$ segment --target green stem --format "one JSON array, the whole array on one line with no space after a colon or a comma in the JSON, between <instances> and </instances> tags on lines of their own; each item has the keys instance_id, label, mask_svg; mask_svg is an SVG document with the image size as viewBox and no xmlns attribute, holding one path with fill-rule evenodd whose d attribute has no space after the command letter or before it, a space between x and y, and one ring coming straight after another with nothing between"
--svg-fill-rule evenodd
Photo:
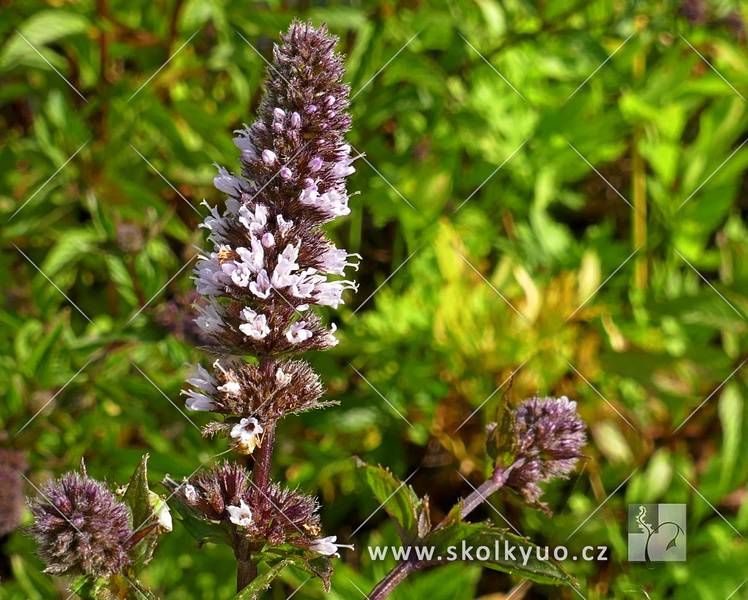
<instances>
[{"instance_id":1,"label":"green stem","mask_svg":"<svg viewBox=\"0 0 748 600\"><path fill-rule=\"evenodd\" d=\"M383 600L411 573L427 565L411 559L400 562L379 582L367 597L370 600ZM497 468L492 476L465 498L462 504L461 518L463 519L484 502L487 501L488 497L503 487L505 481L504 470ZM445 523L446 519L434 528L434 530L440 529Z\"/></svg>"}]
</instances>

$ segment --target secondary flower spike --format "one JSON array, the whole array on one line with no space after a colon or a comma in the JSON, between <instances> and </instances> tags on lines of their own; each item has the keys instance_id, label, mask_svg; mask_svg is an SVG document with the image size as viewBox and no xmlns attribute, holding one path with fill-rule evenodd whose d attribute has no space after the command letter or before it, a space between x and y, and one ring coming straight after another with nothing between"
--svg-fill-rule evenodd
<instances>
[{"instance_id":1,"label":"secondary flower spike","mask_svg":"<svg viewBox=\"0 0 748 600\"><path fill-rule=\"evenodd\" d=\"M71 472L46 486L42 491L42 496L30 507L35 520L29 530L39 545L38 554L48 564L44 572L73 576L105 577L121 571L130 561L127 552L130 547L132 535L130 510L104 484L86 476Z\"/></svg>"},{"instance_id":2,"label":"secondary flower spike","mask_svg":"<svg viewBox=\"0 0 748 600\"><path fill-rule=\"evenodd\" d=\"M515 461L508 469L506 485L516 490L527 502L536 503L542 494L538 482L547 482L556 477L565 478L574 468L578 458L583 456L581 449L586 442L585 425L576 410L576 403L563 396L559 398L534 398L526 400L519 405L515 413L516 421L517 449Z\"/></svg>"}]
</instances>

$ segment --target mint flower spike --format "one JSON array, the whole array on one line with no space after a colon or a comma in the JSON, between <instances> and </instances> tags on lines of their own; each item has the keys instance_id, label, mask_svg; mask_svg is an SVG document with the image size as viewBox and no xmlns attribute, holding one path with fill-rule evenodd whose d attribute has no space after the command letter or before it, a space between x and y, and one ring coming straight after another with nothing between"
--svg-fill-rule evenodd
<instances>
[{"instance_id":1,"label":"mint flower spike","mask_svg":"<svg viewBox=\"0 0 748 600\"><path fill-rule=\"evenodd\" d=\"M355 171L350 145L343 139L352 121L347 113L349 88L341 82L344 70L342 56L333 51L338 39L328 34L325 26L316 29L309 24L295 22L274 51L275 63L268 71L266 91L259 108L257 122L238 131L234 141L241 152L241 177L221 166L213 184L228 196L224 212L213 206L201 226L209 230L213 251L202 254L193 273L197 291L208 298L195 322L214 342L212 349L223 355L267 357L266 363L275 356L329 348L337 344L335 325L325 327L311 306L340 307L345 290L357 288L354 282L345 278L346 269L358 267L359 256L334 246L320 226L338 216L349 214L346 177ZM201 366L189 381L196 389L187 391L187 408L256 419L263 428L269 419L320 406L321 385L305 363L285 361L282 376L276 366L267 374L255 365L233 363L231 377L235 377L230 390L219 369L210 375ZM278 401L269 402L258 415L255 398L263 385L261 397L297 397L287 405ZM279 376L272 384L258 380Z\"/></svg>"},{"instance_id":2,"label":"mint flower spike","mask_svg":"<svg viewBox=\"0 0 748 600\"><path fill-rule=\"evenodd\" d=\"M352 120L347 113L349 88L340 82L343 74L342 57L333 51L338 38L329 35L324 26L317 30L310 25L296 22L274 52L276 63L268 72L267 91L261 103L257 122L239 131L234 141L241 150L242 176L233 175L221 166L213 184L229 196L224 213L214 207L201 226L209 229L214 251L201 256L194 273L198 292L211 298L196 323L221 346L239 350L236 354L273 354L329 348L337 343L333 329L325 329L315 315L305 314L310 305L340 307L344 290L357 288L353 281L329 277L343 275L348 267L357 267L358 255L348 253L327 240L319 225L350 212L345 180L353 171L350 145L343 140ZM236 303L227 305L222 298Z\"/></svg>"},{"instance_id":3,"label":"mint flower spike","mask_svg":"<svg viewBox=\"0 0 748 600\"><path fill-rule=\"evenodd\" d=\"M517 444L517 449L514 463L504 471L505 480L504 485L517 491L525 501L547 512L547 506L538 501L543 492L538 483L550 481L555 478L565 478L575 467L577 459L584 456L581 451L587 440L584 423L576 411L577 403L563 396L557 399L552 397L541 399L537 397L523 401L515 411Z\"/></svg>"},{"instance_id":4,"label":"mint flower spike","mask_svg":"<svg viewBox=\"0 0 748 600\"><path fill-rule=\"evenodd\" d=\"M240 175L220 165L213 185L227 196L225 208L211 207L201 226L209 231L208 241L213 247L200 256L192 276L198 293L205 297L195 323L213 343L203 348L220 357L210 370L198 365L189 380L186 404L188 410L216 413L222 417L203 428L203 434L227 438L232 451L252 458L252 471L227 463L192 479L174 493L192 512L229 530L238 564L238 590L244 589L257 575L257 565L266 547L288 544L303 552L330 557L338 555L334 537L321 537L317 499L272 483L271 468L277 423L282 417L335 404L319 400L324 392L318 376L306 362L293 358L304 351L329 349L338 343L335 324L325 325L313 307L326 306L336 309L344 302L345 291L357 288L345 273L358 265L360 257L334 245L321 226L350 212L346 178L354 172L352 148L343 138L350 127L349 87L343 83L343 57L334 51L338 40L325 29L296 21L274 49L274 63L267 72L266 87L255 122L236 132L234 142L240 151ZM328 588L331 570L309 568Z\"/></svg>"},{"instance_id":5,"label":"mint flower spike","mask_svg":"<svg viewBox=\"0 0 748 600\"><path fill-rule=\"evenodd\" d=\"M122 570L131 563L127 553L132 543L131 515L127 506L118 500L105 484L88 477L84 468L83 475L71 471L43 488L41 497L31 503L31 511L35 519L29 530L39 545L38 554L48 565L44 572L68 576L107 577Z\"/></svg>"}]
</instances>

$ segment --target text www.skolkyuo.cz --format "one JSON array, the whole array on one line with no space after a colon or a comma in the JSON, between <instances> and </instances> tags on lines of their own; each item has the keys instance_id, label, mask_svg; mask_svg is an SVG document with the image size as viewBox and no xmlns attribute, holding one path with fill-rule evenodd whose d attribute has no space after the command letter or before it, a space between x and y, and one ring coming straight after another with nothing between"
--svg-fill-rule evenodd
<instances>
[{"instance_id":1,"label":"text www.skolkyuo.cz","mask_svg":"<svg viewBox=\"0 0 748 600\"><path fill-rule=\"evenodd\" d=\"M470 545L463 541L460 546L449 546L443 554L436 554L435 547L425 546L395 547L396 546L367 547L371 560L383 560L391 555L396 561L405 561L414 559L420 562L443 561L488 561L521 563L524 567L532 559L543 561L554 560L560 562L570 559L575 561L580 560L589 562L596 561L608 561L608 546L585 546L579 555L570 553L566 547L558 546L551 549L547 546L527 547L514 545L505 540L503 544L498 541L492 546L478 546Z\"/></svg>"}]
</instances>

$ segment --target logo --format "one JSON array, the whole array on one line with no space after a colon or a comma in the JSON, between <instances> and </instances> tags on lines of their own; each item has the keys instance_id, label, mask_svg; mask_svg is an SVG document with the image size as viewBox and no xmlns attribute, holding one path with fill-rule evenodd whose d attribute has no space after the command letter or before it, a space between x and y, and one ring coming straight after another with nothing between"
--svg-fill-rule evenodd
<instances>
[{"instance_id":1,"label":"logo","mask_svg":"<svg viewBox=\"0 0 748 600\"><path fill-rule=\"evenodd\" d=\"M680 561L686 561L686 504L628 504L628 562L646 562L651 569L653 562Z\"/></svg>"}]
</instances>

